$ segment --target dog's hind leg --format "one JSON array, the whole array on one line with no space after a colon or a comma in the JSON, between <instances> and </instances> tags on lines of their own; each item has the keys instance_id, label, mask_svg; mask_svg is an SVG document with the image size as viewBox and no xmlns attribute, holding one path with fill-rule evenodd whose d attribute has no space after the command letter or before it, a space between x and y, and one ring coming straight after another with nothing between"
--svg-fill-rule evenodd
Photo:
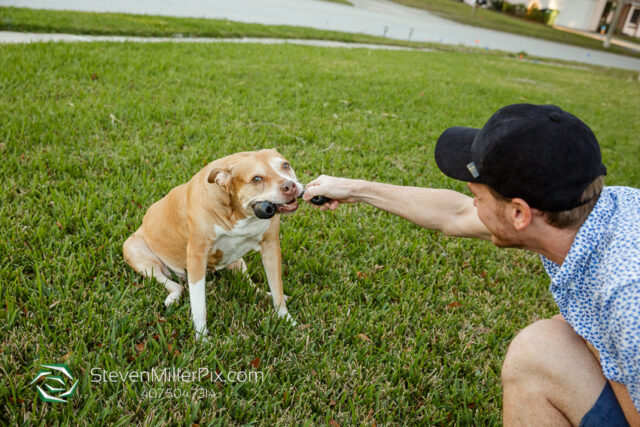
<instances>
[{"instance_id":1,"label":"dog's hind leg","mask_svg":"<svg viewBox=\"0 0 640 427\"><path fill-rule=\"evenodd\" d=\"M251 280L250 277L247 272L247 268L246 264L243 259L244 258L241 258L236 261L228 265L226 268L234 272L240 272L244 275L243 276L250 280ZM251 282L254 286L253 282Z\"/></svg>"},{"instance_id":2,"label":"dog's hind leg","mask_svg":"<svg viewBox=\"0 0 640 427\"><path fill-rule=\"evenodd\" d=\"M179 299L183 290L183 286L167 277L170 273L167 267L151 250L144 241L141 230L138 230L126 240L123 246L123 251L125 262L133 268L137 272L146 277L152 277L165 286L169 294L165 300L165 306L169 307Z\"/></svg>"},{"instance_id":3,"label":"dog's hind leg","mask_svg":"<svg viewBox=\"0 0 640 427\"><path fill-rule=\"evenodd\" d=\"M237 273L237 272L241 273L244 278L247 279L251 286L257 290L257 291L262 292L261 288L258 288L251 278L247 271L247 267L245 262L242 257L236 261L228 265L226 268L231 271Z\"/></svg>"}]
</instances>

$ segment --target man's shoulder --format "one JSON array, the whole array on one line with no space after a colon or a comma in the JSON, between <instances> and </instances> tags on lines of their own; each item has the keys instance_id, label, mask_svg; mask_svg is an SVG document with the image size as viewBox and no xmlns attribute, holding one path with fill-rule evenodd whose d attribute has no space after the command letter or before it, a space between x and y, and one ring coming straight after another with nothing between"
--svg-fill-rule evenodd
<instances>
[{"instance_id":1,"label":"man's shoulder","mask_svg":"<svg viewBox=\"0 0 640 427\"><path fill-rule=\"evenodd\" d=\"M601 195L592 212L583 225L600 235L601 233L614 235L616 241L634 240L640 237L640 227L637 226L640 221L640 189L616 186L618 187L604 187Z\"/></svg>"},{"instance_id":2,"label":"man's shoulder","mask_svg":"<svg viewBox=\"0 0 640 427\"><path fill-rule=\"evenodd\" d=\"M640 198L640 189L631 187L623 186L604 186L600 198L606 201L612 201L616 203L616 205L623 206L628 206L633 207Z\"/></svg>"},{"instance_id":3,"label":"man's shoulder","mask_svg":"<svg viewBox=\"0 0 640 427\"><path fill-rule=\"evenodd\" d=\"M578 275L583 280L588 280L598 284L604 298L614 293L617 287L640 280L640 226L640 190L629 187L605 187L596 205L576 236L569 257L572 262L574 275Z\"/></svg>"}]
</instances>

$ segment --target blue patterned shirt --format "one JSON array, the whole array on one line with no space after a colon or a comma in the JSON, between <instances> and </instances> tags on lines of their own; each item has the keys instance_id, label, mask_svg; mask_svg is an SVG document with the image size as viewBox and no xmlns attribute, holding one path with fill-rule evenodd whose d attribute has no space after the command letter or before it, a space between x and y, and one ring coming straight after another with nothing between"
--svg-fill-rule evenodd
<instances>
[{"instance_id":1,"label":"blue patterned shirt","mask_svg":"<svg viewBox=\"0 0 640 427\"><path fill-rule=\"evenodd\" d=\"M605 187L602 192L593 210L579 230L567 256L560 266L541 255L545 270L551 278L550 290L563 316L576 332L592 345L599 352L601 367L606 378L625 384L636 408L640 408L640 190L627 187Z\"/></svg>"}]
</instances>

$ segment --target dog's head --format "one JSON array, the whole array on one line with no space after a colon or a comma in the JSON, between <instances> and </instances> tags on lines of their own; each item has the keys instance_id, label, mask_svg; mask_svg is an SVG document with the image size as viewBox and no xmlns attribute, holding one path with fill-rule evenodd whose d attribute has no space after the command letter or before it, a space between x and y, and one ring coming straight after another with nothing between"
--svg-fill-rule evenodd
<instances>
[{"instance_id":1,"label":"dog's head","mask_svg":"<svg viewBox=\"0 0 640 427\"><path fill-rule=\"evenodd\" d=\"M256 203L263 202L269 202L274 205L278 213L291 213L297 210L298 206L297 198L303 193L303 186L298 182L294 171L289 162L275 149L266 149L258 151L237 153L226 158L222 166L214 168L208 175L208 182L223 187L233 198L237 199L244 210L251 211Z\"/></svg>"}]
</instances>

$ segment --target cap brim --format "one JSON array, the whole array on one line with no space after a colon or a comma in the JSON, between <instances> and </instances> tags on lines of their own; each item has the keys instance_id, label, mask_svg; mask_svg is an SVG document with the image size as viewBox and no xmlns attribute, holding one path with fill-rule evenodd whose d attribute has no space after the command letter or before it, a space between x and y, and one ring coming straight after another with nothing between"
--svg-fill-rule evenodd
<instances>
[{"instance_id":1,"label":"cap brim","mask_svg":"<svg viewBox=\"0 0 640 427\"><path fill-rule=\"evenodd\" d=\"M472 161L471 148L473 141L481 129L465 127L452 127L445 130L437 140L435 151L435 161L440 170L446 175L454 179L469 182L480 182L480 178L474 178L468 167Z\"/></svg>"}]
</instances>

